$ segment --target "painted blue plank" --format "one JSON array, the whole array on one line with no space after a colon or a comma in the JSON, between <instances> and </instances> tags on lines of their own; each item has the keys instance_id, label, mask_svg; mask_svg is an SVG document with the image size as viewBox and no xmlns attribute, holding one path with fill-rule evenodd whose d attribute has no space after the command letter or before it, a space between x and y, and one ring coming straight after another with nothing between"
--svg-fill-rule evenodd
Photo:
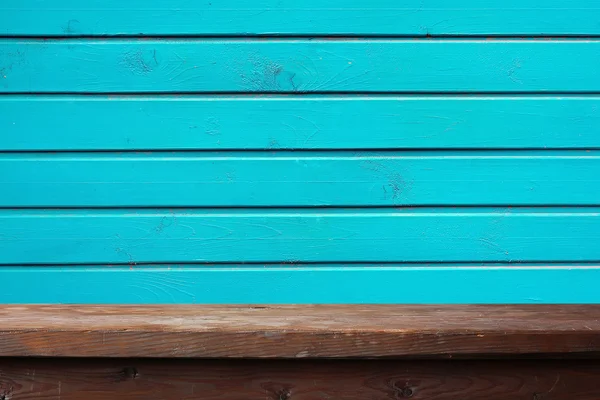
<instances>
[{"instance_id":1,"label":"painted blue plank","mask_svg":"<svg viewBox=\"0 0 600 400\"><path fill-rule=\"evenodd\" d=\"M503 262L517 261L571 262L600 260L600 208L558 208L504 208L500 209L488 208L412 208L388 210L349 209L241 210L0 210L0 264L54 263L59 264L131 263L236 262Z\"/></svg>"},{"instance_id":2,"label":"painted blue plank","mask_svg":"<svg viewBox=\"0 0 600 400\"><path fill-rule=\"evenodd\" d=\"M7 283L0 292L0 303L55 303L120 304L226 303L243 304L288 303L425 303L433 304L448 303L460 304L469 303L600 303L598 284L600 277L600 267L565 266L561 267L480 267L448 266L442 267L382 266L343 267L329 266L290 268L272 266L203 268L187 266L163 266L152 268L110 267L65 268L55 267L0 267L0 279Z\"/></svg>"},{"instance_id":3,"label":"painted blue plank","mask_svg":"<svg viewBox=\"0 0 600 400\"><path fill-rule=\"evenodd\" d=\"M600 63L600 40L312 40L144 40L126 39L104 40L30 40L2 39L0 43L0 90L7 93L24 92L426 92L600 92L600 81L597 68Z\"/></svg>"},{"instance_id":4,"label":"painted blue plank","mask_svg":"<svg viewBox=\"0 0 600 400\"><path fill-rule=\"evenodd\" d=\"M324 206L463 205L600 205L600 151L573 151L485 152L395 152L365 153L350 152L236 153L149 153L8 154L0 155L0 184L4 193L0 198L0 207L185 207Z\"/></svg>"},{"instance_id":5,"label":"painted blue plank","mask_svg":"<svg viewBox=\"0 0 600 400\"><path fill-rule=\"evenodd\" d=\"M158 96L143 97L121 96L17 96L0 97L0 150L55 150L238 149L333 149L448 148L600 148L600 97L490 96L291 96Z\"/></svg>"},{"instance_id":6,"label":"painted blue plank","mask_svg":"<svg viewBox=\"0 0 600 400\"><path fill-rule=\"evenodd\" d=\"M600 34L600 6L594 0L519 0L492 1L488 0L405 0L401 2L390 0L305 0L301 1L283 0L226 0L195 1L177 0L21 0L13 2L5 1L0 5L0 35L126 35L267 34L335 34L358 35L384 34L397 35L498 34L547 35Z\"/></svg>"}]
</instances>

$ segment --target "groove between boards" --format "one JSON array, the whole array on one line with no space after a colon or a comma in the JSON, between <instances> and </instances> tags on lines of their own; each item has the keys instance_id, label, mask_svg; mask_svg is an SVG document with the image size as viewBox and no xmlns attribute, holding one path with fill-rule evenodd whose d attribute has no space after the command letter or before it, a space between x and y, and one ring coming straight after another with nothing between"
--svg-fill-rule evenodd
<instances>
[{"instance_id":1,"label":"groove between boards","mask_svg":"<svg viewBox=\"0 0 600 400\"><path fill-rule=\"evenodd\" d=\"M420 100L437 100L458 99L467 101L480 100L538 100L553 101L567 99L587 99L600 97L600 92L573 92L529 91L518 92L510 91L505 92L493 91L464 91L442 92L429 91L425 92L381 92L339 91L321 92L317 91L275 92L258 92L254 91L244 92L227 91L213 92L207 91L185 92L154 92L148 91L138 92L0 92L0 98L7 98L25 101L38 101L51 100L55 101L57 97L64 97L64 101L108 100L112 101L125 100L136 100L140 99L149 100L167 99L175 101L216 100L248 100L265 101L299 99L308 100L335 101Z\"/></svg>"},{"instance_id":2,"label":"groove between boards","mask_svg":"<svg viewBox=\"0 0 600 400\"><path fill-rule=\"evenodd\" d=\"M196 35L190 34L145 34L118 34L78 35L74 34L66 35L55 34L41 35L28 35L24 34L14 35L0 35L0 39L13 40L89 40L110 40L115 41L132 39L143 40L194 40L261 41L270 40L275 41L298 40L331 40L338 41L363 39L368 40L407 40L430 41L447 41L494 40L521 41L550 40L561 41L600 40L600 34L563 34L559 35L537 34L471 34L401 34L397 35L389 34L341 34L332 33L328 34L209 34L200 34Z\"/></svg>"},{"instance_id":3,"label":"groove between boards","mask_svg":"<svg viewBox=\"0 0 600 400\"><path fill-rule=\"evenodd\" d=\"M181 157L185 159L197 156L208 159L215 158L228 158L223 154L232 153L237 155L231 158L245 158L236 154L251 153L248 158L252 159L265 157L265 159L278 158L296 158L300 157L313 158L328 158L329 154L334 154L338 157L346 157L359 159L384 157L389 158L439 157L478 158L492 158L496 157L507 158L535 158L596 157L600 156L596 147L578 148L535 148L379 148L348 148L316 149L306 148L262 149L258 148L246 149L241 148L229 149L138 149L54 150L0 150L0 161L4 158L18 157L23 158L30 154L40 159L44 154L51 158L75 158L62 153L77 153L77 156L83 158L87 155L104 159L113 157L144 160L152 157L155 152L159 158Z\"/></svg>"},{"instance_id":4,"label":"groove between boards","mask_svg":"<svg viewBox=\"0 0 600 400\"><path fill-rule=\"evenodd\" d=\"M548 205L528 206L493 206L489 205L481 206L458 205L438 206L383 206L383 212L369 207L353 207L341 206L331 207L327 206L293 207L226 207L222 208L214 207L202 207L197 214L212 215L223 215L223 210L231 209L236 212L230 215L247 215L274 214L280 210L286 215L321 215L317 210L321 208L330 209L329 215L357 215L356 209L364 210L363 215L420 214L426 215L437 214L459 214L463 212L475 214L486 214L515 215L544 213L549 215L566 213L575 214L600 214L600 207L592 205L577 206L571 204L562 206ZM98 215L107 214L117 214L113 211L122 211L140 210L140 215L168 214L171 209L166 210L162 207L136 207L130 208L122 207L106 210L102 208L95 209ZM48 211L58 215L61 208L45 208L22 209L14 207L2 210L4 214L14 214L14 211L26 211L28 215L36 215L35 211ZM184 207L178 207L177 210L183 213L192 213L196 208ZM84 214L88 207L85 207L70 215ZM269 213L260 213L265 210ZM543 212L539 212L540 208Z\"/></svg>"},{"instance_id":5,"label":"groove between boards","mask_svg":"<svg viewBox=\"0 0 600 400\"><path fill-rule=\"evenodd\" d=\"M341 153L368 152L378 152L401 153L412 154L422 152L430 152L433 154L447 152L449 148L359 148L329 149L325 148L315 149L302 148L268 149L267 148L255 149L224 148L219 150L211 149L168 149L136 148L138 149L80 150L74 150L70 149L60 150L0 150L0 156L5 155L9 156L30 154L35 155L45 154L52 155L60 155L73 154L82 155L87 154L91 155L122 154L136 154L143 153L148 155L152 153L165 154L187 154L196 153L203 154L218 153L220 158L227 153L235 154L246 153L254 154L259 153L269 154L274 157L278 154L292 154L297 155L301 153L313 154L326 152L337 154ZM509 153L513 152L518 153L539 152L568 151L585 153L600 150L600 147L573 148L571 147L549 149L541 147L533 147L529 148L451 148L454 151L466 154L473 153L485 153L504 152ZM360 157L360 155L352 154L351 157ZM550 155L543 155L546 157L553 157ZM398 155L399 158L404 155Z\"/></svg>"},{"instance_id":6,"label":"groove between boards","mask_svg":"<svg viewBox=\"0 0 600 400\"><path fill-rule=\"evenodd\" d=\"M147 268L152 269L189 268L210 269L214 267L222 269L252 269L261 268L289 270L305 267L316 269L324 269L330 267L342 269L346 267L350 269L366 268L396 269L409 267L420 268L443 269L462 268L482 268L499 269L517 267L521 269L584 268L600 269L600 260L572 261L522 261L482 262L465 260L448 262L442 261L427 262L407 261L400 262L394 261L374 261L370 262L358 261L346 261L342 262L330 261L325 262L319 261L313 262L309 261L297 262L257 262L253 261L247 262L243 261L237 262L200 262L196 261L121 263L117 262L105 263L100 262L92 263L36 263L0 264L0 271L4 268L18 268L22 267L41 268L57 268L64 267L81 269L99 267L117 268L121 267L139 269Z\"/></svg>"},{"instance_id":7,"label":"groove between boards","mask_svg":"<svg viewBox=\"0 0 600 400\"><path fill-rule=\"evenodd\" d=\"M334 211L363 211L367 212L380 210L385 211L391 211L431 209L451 210L455 211L461 209L483 211L481 210L504 208L508 214L512 209L517 210L523 209L544 210L565 209L571 211L575 209L596 209L600 207L600 203L596 204L553 204L549 205L539 204L521 204L517 205L495 204L475 205L427 204L405 205L362 205L358 206L344 205L286 206L183 206L171 206L167 205L157 206L52 206L32 206L18 207L4 206L0 207L0 211L47 211L51 212L58 211L137 211L150 211L163 212L180 211L184 212L197 211L231 211L235 212L244 211L268 211L274 213L281 211L312 211L316 212L329 210Z\"/></svg>"},{"instance_id":8,"label":"groove between boards","mask_svg":"<svg viewBox=\"0 0 600 400\"><path fill-rule=\"evenodd\" d=\"M600 96L600 91L450 91L446 92L441 91L334 91L269 91L258 90L245 92L225 91L164 91L160 92L146 91L129 91L117 92L113 91L79 92L64 91L60 92L52 91L39 92L35 91L30 92L24 91L0 92L0 97L35 96L43 97L62 96L101 97L119 96L124 98L131 97L167 97L188 96L220 97L229 96L236 97L269 96L278 97L323 96L382 96L391 97L398 96L407 97L411 96L428 97L455 97L470 96L474 97L501 96L512 98L521 96L542 97L558 96L563 97L589 97Z\"/></svg>"}]
</instances>

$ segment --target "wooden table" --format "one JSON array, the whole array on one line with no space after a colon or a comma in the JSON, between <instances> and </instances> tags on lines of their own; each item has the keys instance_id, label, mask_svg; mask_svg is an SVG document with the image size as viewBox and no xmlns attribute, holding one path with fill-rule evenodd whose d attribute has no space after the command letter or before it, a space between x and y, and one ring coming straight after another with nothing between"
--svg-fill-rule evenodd
<instances>
[{"instance_id":1,"label":"wooden table","mask_svg":"<svg viewBox=\"0 0 600 400\"><path fill-rule=\"evenodd\" d=\"M466 306L338 305L217 306L213 305L173 306L130 306L0 305L0 400L39 399L256 399L276 400L339 399L518 400L596 400L600 398L600 305Z\"/></svg>"}]
</instances>

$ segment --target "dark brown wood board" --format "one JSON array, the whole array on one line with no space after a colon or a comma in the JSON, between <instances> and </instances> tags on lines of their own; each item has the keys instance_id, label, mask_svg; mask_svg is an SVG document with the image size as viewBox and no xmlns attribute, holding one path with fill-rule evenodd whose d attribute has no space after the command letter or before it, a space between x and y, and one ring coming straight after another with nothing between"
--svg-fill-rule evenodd
<instances>
[{"instance_id":1,"label":"dark brown wood board","mask_svg":"<svg viewBox=\"0 0 600 400\"><path fill-rule=\"evenodd\" d=\"M239 360L235 361L213 360L150 360L128 359L103 360L85 359L0 359L0 398L7 400L144 399L178 399L228 400L245 399L276 400L319 400L324 399L365 400L514 400L597 400L600 396L598 381L600 362L587 360L549 361L522 360L518 361L347 361L305 360L289 361Z\"/></svg>"}]
</instances>

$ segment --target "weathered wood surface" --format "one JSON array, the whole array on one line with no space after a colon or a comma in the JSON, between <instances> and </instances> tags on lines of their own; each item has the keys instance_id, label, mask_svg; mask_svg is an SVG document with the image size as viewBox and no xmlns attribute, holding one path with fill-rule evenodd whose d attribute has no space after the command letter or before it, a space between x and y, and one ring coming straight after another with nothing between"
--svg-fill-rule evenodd
<instances>
[{"instance_id":1,"label":"weathered wood surface","mask_svg":"<svg viewBox=\"0 0 600 400\"><path fill-rule=\"evenodd\" d=\"M0 34L9 35L71 36L86 35L333 35L474 35L488 34L511 35L579 35L600 34L600 8L594 0L545 0L505 0L501 2L474 0L414 0L398 2L393 0L305 0L301 2L290 0L257 0L250 2L243 0L206 0L202 1L168 0L89 0L84 2L75 0L20 0L16 2L3 2L0 6Z\"/></svg>"},{"instance_id":2,"label":"weathered wood surface","mask_svg":"<svg viewBox=\"0 0 600 400\"><path fill-rule=\"evenodd\" d=\"M373 399L452 400L596 400L600 397L598 381L600 362L576 360L564 361L376 361L372 360L350 361L289 361L157 360L122 359L110 360L21 359L0 359L0 399L13 400L46 399L50 400L143 399L232 400L245 399L280 400L319 400L334 399L357 400Z\"/></svg>"},{"instance_id":3,"label":"weathered wood surface","mask_svg":"<svg viewBox=\"0 0 600 400\"><path fill-rule=\"evenodd\" d=\"M600 151L545 152L455 152L385 152L375 153L353 152L297 152L284 154L254 153L241 155L226 153L183 153L123 154L116 153L0 155L0 174L3 192L0 201L0 207L261 207L437 205L598 205L600 197Z\"/></svg>"},{"instance_id":4,"label":"weathered wood surface","mask_svg":"<svg viewBox=\"0 0 600 400\"><path fill-rule=\"evenodd\" d=\"M75 264L220 262L224 263L335 262L374 263L383 262L593 262L600 259L600 213L598 207L576 208L423 208L390 209L222 209L217 209L51 210L0 210L0 264Z\"/></svg>"},{"instance_id":5,"label":"weathered wood surface","mask_svg":"<svg viewBox=\"0 0 600 400\"><path fill-rule=\"evenodd\" d=\"M581 149L600 148L600 96L434 96L371 95L367 96L310 95L300 96L278 95L248 96L107 96L16 95L0 97L0 151L87 150L233 150L364 149Z\"/></svg>"},{"instance_id":6,"label":"weathered wood surface","mask_svg":"<svg viewBox=\"0 0 600 400\"><path fill-rule=\"evenodd\" d=\"M0 91L8 93L115 93L155 93L159 92L196 93L293 93L386 92L397 93L486 92L519 93L529 92L600 93L600 83L596 66L600 64L600 40L320 40L178 39L122 39L100 40L68 39L2 39L0 43Z\"/></svg>"},{"instance_id":7,"label":"weathered wood surface","mask_svg":"<svg viewBox=\"0 0 600 400\"><path fill-rule=\"evenodd\" d=\"M273 358L447 356L539 354L543 353L588 355L600 352L600 305L479 306L325 305L227 306L223 305L161 306L1 305L0 310L0 356L132 357L269 357Z\"/></svg>"}]
</instances>

